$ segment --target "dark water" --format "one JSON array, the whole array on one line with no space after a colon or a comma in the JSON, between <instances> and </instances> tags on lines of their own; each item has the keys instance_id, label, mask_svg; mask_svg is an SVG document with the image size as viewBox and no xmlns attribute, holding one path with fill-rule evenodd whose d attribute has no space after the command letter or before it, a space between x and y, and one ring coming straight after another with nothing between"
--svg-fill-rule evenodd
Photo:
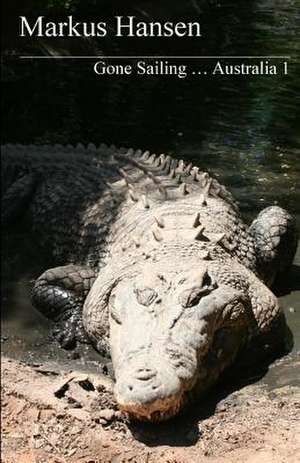
<instances>
[{"instance_id":1,"label":"dark water","mask_svg":"<svg viewBox=\"0 0 300 463\"><path fill-rule=\"evenodd\" d=\"M156 152L167 152L193 161L202 168L211 172L230 188L239 202L244 215L249 221L264 207L275 203L285 207L296 216L300 227L300 114L299 41L300 0L248 1L246 7L238 8L228 1L222 2L206 16L209 33L204 45L194 45L179 50L166 46L162 51L169 55L179 51L183 54L244 55L289 55L289 75L263 76L237 76L196 79L156 78L127 80L114 78L100 80L91 72L92 62L46 63L24 63L8 60L4 78L4 141L46 143L103 142L146 148ZM36 273L29 262L23 280L15 281L13 275L5 285L4 292L3 351L9 355L20 356L28 355L36 361L48 358L68 363L67 354L47 343L48 324L31 308L28 296L29 287L28 280ZM289 283L290 289L280 299L294 338L294 347L289 355L271 366L263 381L272 386L299 383L297 367L300 338L300 251L298 251ZM89 368L96 368L97 355L90 352ZM72 365L83 366L82 360L70 361ZM124 53L132 54L132 49L125 49Z\"/></svg>"}]
</instances>

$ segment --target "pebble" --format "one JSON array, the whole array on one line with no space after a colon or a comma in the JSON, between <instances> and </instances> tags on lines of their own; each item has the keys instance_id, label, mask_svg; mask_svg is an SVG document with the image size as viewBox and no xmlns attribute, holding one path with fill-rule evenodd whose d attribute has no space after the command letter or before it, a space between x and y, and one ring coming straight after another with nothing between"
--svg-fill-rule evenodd
<instances>
[{"instance_id":1,"label":"pebble","mask_svg":"<svg viewBox=\"0 0 300 463\"><path fill-rule=\"evenodd\" d=\"M33 434L32 432L33 437L40 436L41 432L41 428L40 425L36 424L35 426L34 424L33 430Z\"/></svg>"},{"instance_id":2,"label":"pebble","mask_svg":"<svg viewBox=\"0 0 300 463\"><path fill-rule=\"evenodd\" d=\"M71 431L69 431L71 435L79 434L81 431L81 429L79 427L75 426L74 426L69 430Z\"/></svg>"},{"instance_id":3,"label":"pebble","mask_svg":"<svg viewBox=\"0 0 300 463\"><path fill-rule=\"evenodd\" d=\"M99 416L100 420L101 418L108 422L112 421L115 416L115 411L111 409L104 409L99 412Z\"/></svg>"},{"instance_id":4,"label":"pebble","mask_svg":"<svg viewBox=\"0 0 300 463\"><path fill-rule=\"evenodd\" d=\"M44 446L42 445L44 444L42 439L37 439L39 440L35 440L34 443L34 448L39 449Z\"/></svg>"}]
</instances>

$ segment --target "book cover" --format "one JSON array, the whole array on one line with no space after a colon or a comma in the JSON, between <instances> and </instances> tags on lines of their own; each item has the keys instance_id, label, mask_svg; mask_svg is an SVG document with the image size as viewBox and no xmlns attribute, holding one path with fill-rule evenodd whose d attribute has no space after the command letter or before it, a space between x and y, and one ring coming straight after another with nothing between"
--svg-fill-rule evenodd
<instances>
[{"instance_id":1,"label":"book cover","mask_svg":"<svg viewBox=\"0 0 300 463\"><path fill-rule=\"evenodd\" d=\"M298 413L299 395L299 297L300 255L298 250L300 162L299 0L253 0L237 3L229 0L151 1L88 0L16 1L4 1L2 7L2 335L2 455L5 462L107 463L112 462L209 463L299 461Z\"/></svg>"}]
</instances>

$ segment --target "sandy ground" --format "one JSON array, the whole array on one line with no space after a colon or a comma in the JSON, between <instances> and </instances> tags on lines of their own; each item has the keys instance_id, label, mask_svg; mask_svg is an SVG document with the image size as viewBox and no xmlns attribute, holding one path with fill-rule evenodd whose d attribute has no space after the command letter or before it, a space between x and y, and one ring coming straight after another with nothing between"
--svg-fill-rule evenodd
<instances>
[{"instance_id":1,"label":"sandy ground","mask_svg":"<svg viewBox=\"0 0 300 463\"><path fill-rule=\"evenodd\" d=\"M72 371L58 371L46 364L30 365L3 357L2 365L2 461L6 463L143 463L227 463L231 462L246 463L295 463L300 461L300 388L288 386L269 391L263 385L250 385L217 399L209 398L194 406L186 414L163 424L132 423L118 411L113 398L111 381L104 377Z\"/></svg>"}]
</instances>

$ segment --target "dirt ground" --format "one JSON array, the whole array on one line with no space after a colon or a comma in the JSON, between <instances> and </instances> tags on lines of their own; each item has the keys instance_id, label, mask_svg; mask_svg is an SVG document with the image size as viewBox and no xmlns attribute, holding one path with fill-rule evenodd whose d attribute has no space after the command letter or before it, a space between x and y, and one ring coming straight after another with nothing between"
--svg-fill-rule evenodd
<instances>
[{"instance_id":1,"label":"dirt ground","mask_svg":"<svg viewBox=\"0 0 300 463\"><path fill-rule=\"evenodd\" d=\"M217 399L207 399L194 406L184 415L163 424L132 423L118 411L113 398L111 381L105 377L73 371L60 372L44 364L30 365L3 357L2 362L2 462L7 463L195 463L201 462L208 463L292 463L300 461L300 388L287 386L268 391L261 385L249 385Z\"/></svg>"}]
</instances>

